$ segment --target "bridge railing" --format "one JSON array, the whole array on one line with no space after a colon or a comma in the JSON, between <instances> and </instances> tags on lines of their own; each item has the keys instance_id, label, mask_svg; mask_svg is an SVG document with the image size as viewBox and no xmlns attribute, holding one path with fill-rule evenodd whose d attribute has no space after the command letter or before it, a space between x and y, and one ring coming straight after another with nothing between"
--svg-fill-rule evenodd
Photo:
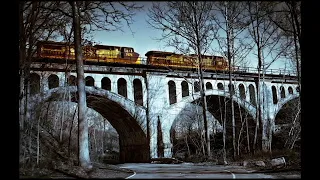
<instances>
[{"instance_id":1,"label":"bridge railing","mask_svg":"<svg viewBox=\"0 0 320 180\"><path fill-rule=\"evenodd\" d=\"M297 76L296 71L292 70L285 69L281 68L277 69L268 69L264 70L265 75L266 74L281 75L286 75ZM238 72L251 73L259 73L258 68L252 67L246 67L234 66L233 69L234 72ZM262 70L260 70L260 73L262 73Z\"/></svg>"},{"instance_id":2,"label":"bridge railing","mask_svg":"<svg viewBox=\"0 0 320 180\"><path fill-rule=\"evenodd\" d=\"M272 75L284 75L297 76L297 75L296 71L292 70L284 69L278 68L280 69L267 69L265 70L265 74ZM235 66L231 68L233 72L238 73L258 73L258 68L254 67L247 67ZM140 59L141 64L143 64L148 65L149 63L146 57L139 57ZM262 73L262 70L259 72Z\"/></svg>"},{"instance_id":3,"label":"bridge railing","mask_svg":"<svg viewBox=\"0 0 320 180\"><path fill-rule=\"evenodd\" d=\"M263 72L266 74L270 75L282 75L297 76L297 74L295 70L290 70L282 68L278 68L280 69L267 69ZM258 73L258 68L254 67L247 67L235 66L231 68L233 72L244 73ZM144 64L148 64L147 58L140 57L142 63ZM262 73L262 70L260 70L260 73Z\"/></svg>"}]
</instances>

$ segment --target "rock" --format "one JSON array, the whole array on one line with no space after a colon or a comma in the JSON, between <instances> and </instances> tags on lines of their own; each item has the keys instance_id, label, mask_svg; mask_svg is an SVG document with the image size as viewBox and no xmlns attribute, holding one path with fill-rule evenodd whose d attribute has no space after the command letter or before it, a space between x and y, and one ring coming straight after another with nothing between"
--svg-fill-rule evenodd
<instances>
[{"instance_id":1,"label":"rock","mask_svg":"<svg viewBox=\"0 0 320 180\"><path fill-rule=\"evenodd\" d=\"M244 160L242 165L245 167L255 167L256 166L260 167L264 167L267 165L263 162L265 161L254 161L250 162L252 161L248 161Z\"/></svg>"},{"instance_id":2,"label":"rock","mask_svg":"<svg viewBox=\"0 0 320 180\"><path fill-rule=\"evenodd\" d=\"M252 163L248 161L243 161L243 165L244 167L248 167L252 166Z\"/></svg>"},{"instance_id":3,"label":"rock","mask_svg":"<svg viewBox=\"0 0 320 180\"><path fill-rule=\"evenodd\" d=\"M255 161L255 163L254 164L259 167L265 167L267 165L263 162L265 161Z\"/></svg>"},{"instance_id":4,"label":"rock","mask_svg":"<svg viewBox=\"0 0 320 180\"><path fill-rule=\"evenodd\" d=\"M225 161L222 159L218 159L216 163L216 165L228 165L227 161Z\"/></svg>"},{"instance_id":5,"label":"rock","mask_svg":"<svg viewBox=\"0 0 320 180\"><path fill-rule=\"evenodd\" d=\"M284 157L279 157L281 158L276 158L271 160L270 163L272 167L281 168L281 167L285 167L286 166L286 162Z\"/></svg>"},{"instance_id":6,"label":"rock","mask_svg":"<svg viewBox=\"0 0 320 180\"><path fill-rule=\"evenodd\" d=\"M176 153L175 156L176 157L180 159L185 159L186 157L186 153L179 152L181 153Z\"/></svg>"}]
</instances>

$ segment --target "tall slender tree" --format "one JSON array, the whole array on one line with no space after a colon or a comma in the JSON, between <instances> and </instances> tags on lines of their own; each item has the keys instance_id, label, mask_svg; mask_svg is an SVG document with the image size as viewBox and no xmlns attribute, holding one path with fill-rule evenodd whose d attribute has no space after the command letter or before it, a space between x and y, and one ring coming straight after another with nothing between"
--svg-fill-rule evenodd
<instances>
[{"instance_id":1,"label":"tall slender tree","mask_svg":"<svg viewBox=\"0 0 320 180\"><path fill-rule=\"evenodd\" d=\"M247 37L246 38L247 23L245 23L246 17L243 13L244 7L243 2L226 2L215 2L214 11L216 16L214 16L215 26L215 39L217 40L219 47L228 61L229 69L229 94L231 110L231 114L233 147L233 158L236 159L236 129L234 108L233 97L233 88L232 71L235 66L236 60L240 65L240 62L244 61L246 57L251 50L251 47ZM222 36L225 35L225 37ZM225 133L224 136L225 139Z\"/></svg>"},{"instance_id":2,"label":"tall slender tree","mask_svg":"<svg viewBox=\"0 0 320 180\"><path fill-rule=\"evenodd\" d=\"M89 151L88 128L88 124L85 113L87 107L86 100L85 83L84 74L83 59L81 43L81 33L79 8L76 1L71 2L73 19L74 39L75 48L76 66L77 75L78 103L78 132L79 150L78 157L80 166L81 166L87 169L91 169L92 167L90 160Z\"/></svg>"},{"instance_id":3,"label":"tall slender tree","mask_svg":"<svg viewBox=\"0 0 320 180\"><path fill-rule=\"evenodd\" d=\"M290 58L292 60L296 70L300 89L301 91L301 48L300 50L301 44L301 1L287 1L285 2L279 2L274 10L268 17L280 31L280 35L284 38L282 39L283 43L283 47L285 50L283 54L286 58ZM288 47L294 47L289 49Z\"/></svg>"},{"instance_id":4,"label":"tall slender tree","mask_svg":"<svg viewBox=\"0 0 320 180\"><path fill-rule=\"evenodd\" d=\"M254 144L254 148L256 148L258 134L262 134L262 150L271 152L272 131L271 133L272 125L271 120L268 116L265 104L266 100L267 102L265 91L266 93L266 86L264 82L265 74L267 70L273 63L277 61L287 48L278 50L281 45L279 42L281 38L279 28L273 25L272 21L268 17L272 14L276 7L277 3L273 2L247 2L247 10L249 18L250 25L249 26L249 32L254 42L257 60L258 62L257 71L258 69L258 76L256 81L257 91L257 121L255 133ZM263 124L263 120L265 121Z\"/></svg>"},{"instance_id":5,"label":"tall slender tree","mask_svg":"<svg viewBox=\"0 0 320 180\"><path fill-rule=\"evenodd\" d=\"M58 17L58 14L51 10L46 9L45 7L49 7L53 9L57 7L57 2L46 2L24 1L20 1L19 4L19 65L20 87L19 100L20 126L22 130L24 126L24 123L27 119L27 104L29 96L30 76L30 67L33 60L33 57L36 52L36 45L39 40L47 40L55 38L55 33L59 27L60 21L55 19Z\"/></svg>"},{"instance_id":6,"label":"tall slender tree","mask_svg":"<svg viewBox=\"0 0 320 180\"><path fill-rule=\"evenodd\" d=\"M207 106L206 98L204 90L203 75L203 68L202 55L206 53L213 39L212 32L212 6L213 6L212 2L202 1L172 1L168 2L155 2L149 10L148 16L149 18L148 23L154 28L163 31L163 35L160 40L168 40L167 44L176 48L176 49L184 54L193 53L197 55L196 61L195 63L198 70L198 74L200 85L201 102L203 109L204 130L207 153L207 157L211 157L209 136L207 118L206 116Z\"/></svg>"}]
</instances>

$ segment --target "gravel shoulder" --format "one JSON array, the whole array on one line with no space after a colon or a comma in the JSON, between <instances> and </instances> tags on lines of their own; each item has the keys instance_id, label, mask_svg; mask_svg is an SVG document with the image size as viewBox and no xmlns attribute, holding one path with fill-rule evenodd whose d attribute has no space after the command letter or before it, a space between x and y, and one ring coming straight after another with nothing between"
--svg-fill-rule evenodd
<instances>
[{"instance_id":1,"label":"gravel shoulder","mask_svg":"<svg viewBox=\"0 0 320 180\"><path fill-rule=\"evenodd\" d=\"M58 168L54 169L33 169L32 171L24 170L20 170L20 179L38 178L55 179L74 179L83 178L88 179L86 178L101 179L124 179L134 174L134 172L130 170L126 169L123 169L117 166L108 164L97 163L93 163L93 169L89 172L87 173L84 171L79 167Z\"/></svg>"}]
</instances>

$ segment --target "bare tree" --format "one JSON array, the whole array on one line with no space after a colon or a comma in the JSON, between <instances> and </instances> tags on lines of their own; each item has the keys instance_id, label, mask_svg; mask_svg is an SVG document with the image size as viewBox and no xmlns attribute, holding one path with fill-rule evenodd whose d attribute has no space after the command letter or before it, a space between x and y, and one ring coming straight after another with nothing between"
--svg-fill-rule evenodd
<instances>
[{"instance_id":1,"label":"bare tree","mask_svg":"<svg viewBox=\"0 0 320 180\"><path fill-rule=\"evenodd\" d=\"M298 79L298 83L301 91L301 54L301 2L293 1L288 1L284 2L280 2L272 14L269 15L269 19L274 23L274 25L278 27L281 33L280 34L283 38L283 48L287 50L283 54L286 58L290 58L295 66L297 74ZM289 47L293 47L292 49Z\"/></svg>"},{"instance_id":2,"label":"bare tree","mask_svg":"<svg viewBox=\"0 0 320 180\"><path fill-rule=\"evenodd\" d=\"M37 49L36 48L37 42L41 40L45 41L54 39L62 34L62 30L64 29L65 39L70 44L72 43L71 36L67 31L69 29L71 34L73 30L72 25L72 3L66 2L28 2L24 1L19 3L19 44L20 56L19 60L20 70L20 107L20 126L22 130L27 118L26 114L30 111L27 107L29 93L30 75L30 67ZM81 29L82 37L92 32L89 26L97 29L110 30L120 30L123 21L129 26L133 21L132 17L135 13L135 11L141 8L134 3L116 2L77 2L78 8L82 13L78 12L79 18L79 23L83 28ZM41 129L42 127L38 125L39 140L45 140ZM28 141L31 149L32 139L32 131L29 129L26 133L30 134ZM63 139L62 133L64 121L64 116L60 124L61 126L60 136L62 141ZM86 41L86 38L78 41L79 45L83 45ZM89 159L89 152L84 149L83 153L88 155L85 158ZM41 154L41 149L38 147L38 161ZM27 128L33 128L33 124L31 120ZM85 140L82 144L88 144ZM55 146L55 148L62 148L59 146ZM81 51L81 47L76 48ZM83 136L88 136L84 132ZM71 135L72 128L70 128L70 133ZM38 124L41 123L38 119Z\"/></svg>"},{"instance_id":3,"label":"bare tree","mask_svg":"<svg viewBox=\"0 0 320 180\"><path fill-rule=\"evenodd\" d=\"M251 50L250 43L247 38L245 32L248 25L245 21L246 17L243 11L245 8L243 2L226 2L215 2L215 14L214 19L216 27L215 32L215 37L219 45L219 47L222 51L224 56L228 59L229 67L229 91L231 103L231 113L232 125L233 147L233 158L236 159L236 140L234 107L233 98L234 94L232 88L233 84L232 75L233 68L235 67L235 60L239 63L243 61ZM221 37L225 34L226 37Z\"/></svg>"},{"instance_id":4,"label":"bare tree","mask_svg":"<svg viewBox=\"0 0 320 180\"><path fill-rule=\"evenodd\" d=\"M163 148L164 148L163 143L162 133L161 122L159 117L158 115L157 128L157 135L158 133L157 140L157 147L158 153L157 151L158 157L164 157L164 153Z\"/></svg>"},{"instance_id":5,"label":"bare tree","mask_svg":"<svg viewBox=\"0 0 320 180\"><path fill-rule=\"evenodd\" d=\"M254 42L256 50L256 55L258 63L257 70L258 68L257 89L257 118L256 131L254 141L254 148L256 148L258 129L262 135L263 140L262 149L265 151L271 151L271 131L267 131L268 127L272 125L269 119L267 119L267 123L264 123L265 127L262 127L262 120L266 113L266 108L264 105L266 100L265 97L265 90L264 79L266 71L275 61L279 60L280 56L287 50L287 48L283 49L281 48L280 39L281 38L279 28L273 25L273 24L269 17L275 9L277 3L273 2L247 2L247 10L249 18L250 25L249 26L249 32ZM262 83L261 80L261 72L262 74ZM271 59L268 61L266 60Z\"/></svg>"},{"instance_id":6,"label":"bare tree","mask_svg":"<svg viewBox=\"0 0 320 180\"><path fill-rule=\"evenodd\" d=\"M174 128L175 137L171 140L174 142L174 151L176 156L181 156L181 152L187 152L188 157L195 156L204 160L206 154L204 134L203 122L202 113L200 104L196 101L185 106L176 118L172 126L172 132ZM216 131L221 130L221 126L217 125L217 121L208 111L207 113L209 129L211 130L210 135L214 136Z\"/></svg>"},{"instance_id":7,"label":"bare tree","mask_svg":"<svg viewBox=\"0 0 320 180\"><path fill-rule=\"evenodd\" d=\"M19 114L20 112L19 121L20 127L22 131L21 132L20 138L24 138L28 133L29 149L32 145L32 135L33 121L38 120L38 139L37 137L38 145L38 154L37 163L39 164L40 159L39 154L41 151L40 147L41 130L40 132L41 127L39 124L41 119L36 118L30 120L31 114L36 114L37 111L35 110L28 109L27 103L31 94L31 89L36 82L31 82L30 72L30 68L35 54L37 49L36 48L37 42L40 40L48 40L53 39L58 36L56 33L59 28L59 25L61 21L58 14L51 10L46 9L45 7L50 7L53 9L57 7L58 3L56 2L43 2L21 1L19 5L19 67L20 83L19 106ZM32 151L29 151L30 155L29 159L32 159ZM23 152L23 144L20 147ZM21 139L21 143L25 140Z\"/></svg>"},{"instance_id":8,"label":"bare tree","mask_svg":"<svg viewBox=\"0 0 320 180\"><path fill-rule=\"evenodd\" d=\"M19 4L19 64L20 86L19 102L20 116L20 127L23 129L26 119L26 115L28 111L27 106L28 99L29 95L30 77L30 68L36 49L35 47L38 40L46 40L51 39L56 37L55 33L59 26L60 21L56 19L58 19L58 15L52 10L46 10L45 7L49 7L53 9L57 7L57 2L43 2L21 1Z\"/></svg>"},{"instance_id":9,"label":"bare tree","mask_svg":"<svg viewBox=\"0 0 320 180\"><path fill-rule=\"evenodd\" d=\"M210 144L207 123L206 110L207 112L206 98L204 91L203 74L202 76L203 70L202 55L206 53L212 41L212 27L210 19L211 18L212 2L193 2L195 1L181 2L174 1L170 2L153 3L153 6L149 10L148 16L149 18L148 22L153 28L161 30L163 33L162 39L168 39L168 45L174 47L178 50L184 54L192 52L197 55L197 66L200 84L200 92L202 101L204 125L206 142L207 152L208 157L211 158L210 148Z\"/></svg>"}]
</instances>

